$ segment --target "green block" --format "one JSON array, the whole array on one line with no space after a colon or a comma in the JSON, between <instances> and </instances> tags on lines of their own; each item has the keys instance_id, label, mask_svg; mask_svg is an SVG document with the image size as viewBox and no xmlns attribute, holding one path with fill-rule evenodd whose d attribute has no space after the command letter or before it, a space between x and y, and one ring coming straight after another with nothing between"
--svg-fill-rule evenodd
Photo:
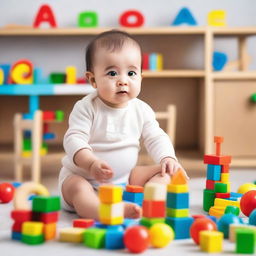
<instances>
[{"instance_id":1,"label":"green block","mask_svg":"<svg viewBox=\"0 0 256 256\"><path fill-rule=\"evenodd\" d=\"M255 186L256 184L256 179L254 182Z\"/></svg>"},{"instance_id":2,"label":"green block","mask_svg":"<svg viewBox=\"0 0 256 256\"><path fill-rule=\"evenodd\" d=\"M23 138L23 151L31 151L32 149L32 142L31 138Z\"/></svg>"},{"instance_id":3,"label":"green block","mask_svg":"<svg viewBox=\"0 0 256 256\"><path fill-rule=\"evenodd\" d=\"M210 208L210 207L214 205L215 196L215 192L212 190L204 189L203 196L203 207L204 211L208 212Z\"/></svg>"},{"instance_id":4,"label":"green block","mask_svg":"<svg viewBox=\"0 0 256 256\"><path fill-rule=\"evenodd\" d=\"M66 74L64 73L51 73L50 76L50 83L58 84L61 83L61 84L66 82Z\"/></svg>"},{"instance_id":5,"label":"green block","mask_svg":"<svg viewBox=\"0 0 256 256\"><path fill-rule=\"evenodd\" d=\"M28 235L22 234L21 240L22 242L27 244L29 245L33 245L42 244L44 241L44 236L43 234L35 236Z\"/></svg>"},{"instance_id":6,"label":"green block","mask_svg":"<svg viewBox=\"0 0 256 256\"><path fill-rule=\"evenodd\" d=\"M215 183L214 188L214 192L217 193L227 193L227 184L221 183Z\"/></svg>"},{"instance_id":7,"label":"green block","mask_svg":"<svg viewBox=\"0 0 256 256\"><path fill-rule=\"evenodd\" d=\"M236 253L245 254L243 253L250 254L254 254L255 250L256 238L256 233L254 230L246 229L237 229L236 232Z\"/></svg>"},{"instance_id":8,"label":"green block","mask_svg":"<svg viewBox=\"0 0 256 256\"><path fill-rule=\"evenodd\" d=\"M64 111L58 110L56 110L55 113L55 117L57 121L63 121L64 119Z\"/></svg>"},{"instance_id":9,"label":"green block","mask_svg":"<svg viewBox=\"0 0 256 256\"><path fill-rule=\"evenodd\" d=\"M83 12L79 14L78 19L78 27L97 27L98 25L98 16L96 12Z\"/></svg>"},{"instance_id":10,"label":"green block","mask_svg":"<svg viewBox=\"0 0 256 256\"><path fill-rule=\"evenodd\" d=\"M43 213L58 211L61 209L60 201L60 197L58 196L37 196L33 198L32 205L32 210L36 212L45 212Z\"/></svg>"},{"instance_id":11,"label":"green block","mask_svg":"<svg viewBox=\"0 0 256 256\"><path fill-rule=\"evenodd\" d=\"M88 247L97 249L104 248L105 248L105 239L106 231L105 229L97 228L89 228L87 229L86 229L83 236L84 238L84 244Z\"/></svg>"},{"instance_id":12,"label":"green block","mask_svg":"<svg viewBox=\"0 0 256 256\"><path fill-rule=\"evenodd\" d=\"M256 93L255 93L251 95L251 102L255 103L256 101Z\"/></svg>"},{"instance_id":13,"label":"green block","mask_svg":"<svg viewBox=\"0 0 256 256\"><path fill-rule=\"evenodd\" d=\"M44 149L48 150L48 144L47 143L43 141L41 147L43 149Z\"/></svg>"},{"instance_id":14,"label":"green block","mask_svg":"<svg viewBox=\"0 0 256 256\"><path fill-rule=\"evenodd\" d=\"M227 206L225 209L225 214L229 213L233 214L237 216L239 216L240 210L237 206Z\"/></svg>"},{"instance_id":15,"label":"green block","mask_svg":"<svg viewBox=\"0 0 256 256\"><path fill-rule=\"evenodd\" d=\"M143 217L142 219L141 217L140 224L141 225L142 225L148 228L149 228L155 224L156 223L165 223L165 218L149 218Z\"/></svg>"}]
</instances>

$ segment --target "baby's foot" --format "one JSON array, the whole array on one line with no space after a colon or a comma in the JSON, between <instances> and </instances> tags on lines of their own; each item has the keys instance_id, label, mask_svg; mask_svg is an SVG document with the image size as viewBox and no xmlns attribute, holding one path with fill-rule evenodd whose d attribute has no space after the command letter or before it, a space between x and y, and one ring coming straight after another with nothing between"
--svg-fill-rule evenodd
<instances>
[{"instance_id":1,"label":"baby's foot","mask_svg":"<svg viewBox=\"0 0 256 256\"><path fill-rule=\"evenodd\" d=\"M135 204L131 203L125 203L124 212L124 216L125 218L129 218L136 219L141 217L142 215L142 211L141 207Z\"/></svg>"}]
</instances>

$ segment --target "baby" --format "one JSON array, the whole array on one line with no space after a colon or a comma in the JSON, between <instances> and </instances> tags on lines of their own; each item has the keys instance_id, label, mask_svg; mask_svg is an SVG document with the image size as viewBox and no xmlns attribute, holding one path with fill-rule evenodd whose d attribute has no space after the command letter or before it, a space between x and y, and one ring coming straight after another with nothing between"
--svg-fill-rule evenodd
<instances>
[{"instance_id":1,"label":"baby","mask_svg":"<svg viewBox=\"0 0 256 256\"><path fill-rule=\"evenodd\" d=\"M168 136L160 127L150 106L137 98L141 90L142 74L142 51L138 42L130 34L117 30L112 30L99 35L88 45L86 53L86 63L87 67L86 78L96 90L76 103L69 117L69 127L64 137L64 147L66 154L62 161L63 166L59 176L59 188L62 199L63 208L69 211L75 211L80 217L98 219L98 212L99 200L96 192L99 185L104 183L119 184L127 184L144 186L145 182L169 183L171 175L177 171L181 166L176 158L173 146ZM150 166L136 166L140 147L138 142L142 139L148 152L157 164ZM124 216L128 218L137 218L141 216L141 207L131 203L125 203Z\"/></svg>"}]
</instances>

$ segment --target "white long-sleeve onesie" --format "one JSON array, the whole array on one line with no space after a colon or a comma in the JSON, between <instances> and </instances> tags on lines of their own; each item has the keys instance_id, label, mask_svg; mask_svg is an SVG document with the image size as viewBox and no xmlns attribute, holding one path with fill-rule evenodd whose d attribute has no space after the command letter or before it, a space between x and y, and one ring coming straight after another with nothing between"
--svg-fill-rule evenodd
<instances>
[{"instance_id":1,"label":"white long-sleeve onesie","mask_svg":"<svg viewBox=\"0 0 256 256\"><path fill-rule=\"evenodd\" d=\"M87 179L94 187L98 185L97 181L93 180L86 171L75 165L73 160L75 153L84 148L92 150L95 155L101 159L106 161L112 168L114 173L113 177L109 182L114 184L127 183L130 172L135 166L137 162L138 154L140 147L140 139L141 137L147 150L156 163L160 163L161 159L168 156L176 159L173 146L167 134L160 128L158 123L155 118L155 114L148 104L136 98L129 101L127 106L123 108L112 108L108 106L97 96L97 91L80 100L76 103L69 117L69 127L64 137L64 147L66 154L62 161L63 166L61 184L67 175L74 173L80 175Z\"/></svg>"}]
</instances>

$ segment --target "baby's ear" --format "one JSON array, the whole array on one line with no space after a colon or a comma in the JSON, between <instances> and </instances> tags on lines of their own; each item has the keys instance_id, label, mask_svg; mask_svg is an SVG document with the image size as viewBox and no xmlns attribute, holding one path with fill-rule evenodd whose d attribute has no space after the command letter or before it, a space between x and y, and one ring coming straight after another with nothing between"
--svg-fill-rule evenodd
<instances>
[{"instance_id":1,"label":"baby's ear","mask_svg":"<svg viewBox=\"0 0 256 256\"><path fill-rule=\"evenodd\" d=\"M86 78L93 87L96 88L96 84L94 74L91 72L89 71L85 73Z\"/></svg>"}]
</instances>

